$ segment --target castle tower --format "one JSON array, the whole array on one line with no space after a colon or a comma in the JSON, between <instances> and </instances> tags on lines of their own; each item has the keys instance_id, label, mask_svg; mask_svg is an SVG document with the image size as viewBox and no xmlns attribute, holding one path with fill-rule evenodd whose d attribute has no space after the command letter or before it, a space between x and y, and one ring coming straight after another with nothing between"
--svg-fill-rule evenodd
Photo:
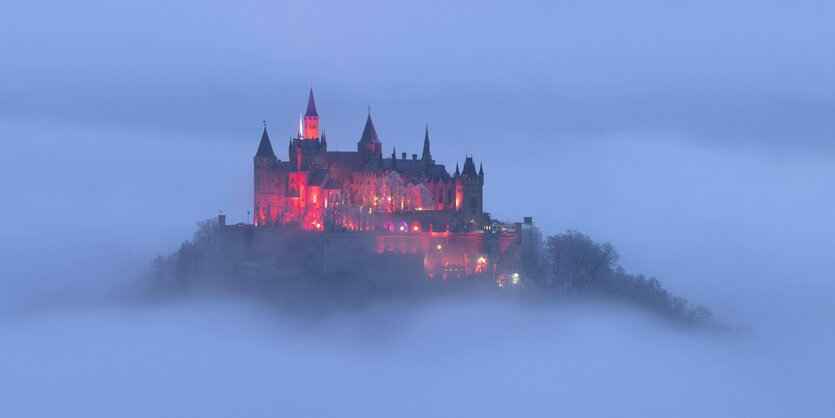
<instances>
[{"instance_id":1,"label":"castle tower","mask_svg":"<svg viewBox=\"0 0 835 418\"><path fill-rule=\"evenodd\" d=\"M483 226L483 190L484 178L483 167L477 173L475 167L472 157L466 157L463 169L460 174L455 177L456 185L456 208L460 211L464 224L465 231L475 231L480 230ZM456 166L456 174L458 173Z\"/></svg>"},{"instance_id":2,"label":"castle tower","mask_svg":"<svg viewBox=\"0 0 835 418\"><path fill-rule=\"evenodd\" d=\"M370 106L369 111L365 126L361 137L357 144L358 151L368 154L370 156L381 156L382 149L382 145L379 139L370 114Z\"/></svg>"},{"instance_id":3,"label":"castle tower","mask_svg":"<svg viewBox=\"0 0 835 418\"><path fill-rule=\"evenodd\" d=\"M257 152L253 159L254 167L254 198L253 223L257 226L274 226L279 206L279 192L276 180L276 168L278 160L274 153L265 125Z\"/></svg>"},{"instance_id":4,"label":"castle tower","mask_svg":"<svg viewBox=\"0 0 835 418\"><path fill-rule=\"evenodd\" d=\"M304 114L303 139L308 140L319 138L319 116L316 109L312 87L311 87L308 100L306 113Z\"/></svg>"}]
</instances>

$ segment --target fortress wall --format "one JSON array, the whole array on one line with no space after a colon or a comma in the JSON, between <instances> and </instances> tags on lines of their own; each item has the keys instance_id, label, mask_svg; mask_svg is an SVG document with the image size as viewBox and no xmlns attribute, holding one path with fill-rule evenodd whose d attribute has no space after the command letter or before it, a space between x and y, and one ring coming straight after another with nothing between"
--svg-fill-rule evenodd
<instances>
[{"instance_id":1,"label":"fortress wall","mask_svg":"<svg viewBox=\"0 0 835 418\"><path fill-rule=\"evenodd\" d=\"M222 240L223 252L228 254L231 260L278 260L290 267L308 266L312 270L322 274L349 274L367 277L404 277L453 275L458 276L478 273L497 274L521 270L521 256L519 236L515 233L494 233L472 232L465 233L364 231L327 233L301 230L276 228L254 228L250 225L223 227Z\"/></svg>"}]
</instances>

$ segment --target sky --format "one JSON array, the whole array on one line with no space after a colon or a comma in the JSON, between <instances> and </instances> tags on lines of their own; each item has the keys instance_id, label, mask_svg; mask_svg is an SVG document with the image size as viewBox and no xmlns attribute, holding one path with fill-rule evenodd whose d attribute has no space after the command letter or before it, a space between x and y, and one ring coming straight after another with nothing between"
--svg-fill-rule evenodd
<instances>
[{"instance_id":1,"label":"sky","mask_svg":"<svg viewBox=\"0 0 835 418\"><path fill-rule=\"evenodd\" d=\"M765 357L805 352L788 341L814 341L817 347L832 347L832 340L819 327L835 319L830 304L835 293L829 259L835 244L835 42L835 2L711 1L698 2L633 1L365 2L30 1L0 3L0 186L7 196L0 207L0 308L40 306L53 314L3 322L0 335L15 336L16 344L5 348L16 375L26 375L30 348L55 329L69 341L124 339L122 327L140 325L151 331L134 339L168 338L203 316L227 309L241 313L220 328L227 331L261 316L244 308L210 304L115 315L109 307L69 313L54 307L103 297L116 285L132 281L152 256L173 251L191 235L197 221L224 211L231 221L244 221L251 202L251 164L265 120L279 158L287 159L284 143L294 134L311 85L331 149L354 150L369 106L384 149L420 153L425 125L429 125L433 157L451 168L468 154L485 165L485 208L497 218L512 221L531 215L546 235L574 228L616 246L627 271L657 276L671 291L708 306L725 322L752 329L775 346ZM668 335L640 319L627 319L614 337L603 319L549 314L556 325L591 327L571 343L578 352L602 343L624 343L624 354L673 346L628 343L630 332ZM789 396L783 407L809 407L810 414L826 412L813 390L807 399ZM462 324L476 326L475 340L495 334L476 327L482 306L464 307ZM649 364L662 371L665 364L683 366L691 351L670 347L675 356ZM262 328L248 328L241 344L265 348ZM290 333L280 335L300 350L316 349L322 341L297 338ZM161 354L181 355L204 342L196 332L188 343ZM436 336L427 322L420 329L406 328L400 335ZM731 409L754 404L764 392L753 390ZM522 341L537 348L550 345L554 339L525 336ZM232 376L255 365L233 363L225 372ZM76 358L79 369L98 366L94 358ZM784 375L773 374L780 390L791 390ZM564 383L583 373L569 366ZM393 357L410 353L393 342ZM162 375L146 375L142 382L157 382ZM58 375L68 378L79 371L71 368ZM43 353L58 362L61 351ZM743 376L750 364L730 371ZM429 365L431 371L449 366L441 362ZM721 351L714 342L693 342ZM810 363L823 352L811 348ZM534 349L533 360L549 359ZM620 377L638 372L625 366ZM708 378L729 378L718 370ZM348 354L333 361L352 363ZM507 371L510 381L523 372ZM570 364L561 356L553 365Z\"/></svg>"}]
</instances>

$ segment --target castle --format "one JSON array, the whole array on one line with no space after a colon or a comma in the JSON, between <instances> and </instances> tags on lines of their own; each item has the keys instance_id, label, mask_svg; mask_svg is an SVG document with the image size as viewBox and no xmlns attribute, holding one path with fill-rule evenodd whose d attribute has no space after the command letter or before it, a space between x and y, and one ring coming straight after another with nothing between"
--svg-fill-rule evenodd
<instances>
[{"instance_id":1,"label":"castle","mask_svg":"<svg viewBox=\"0 0 835 418\"><path fill-rule=\"evenodd\" d=\"M325 132L320 130L319 116L311 87L305 113L300 119L298 133L289 140L287 161L280 160L275 153L265 125L254 160L254 193L253 224L236 226L244 235L246 247L263 254L275 251L292 237L323 234L323 271L354 271L371 255L398 255L418 261L421 272L429 277L485 274L510 283L518 283L522 263L525 234L531 235L530 242L538 242L538 232L528 217L524 223L507 224L492 220L483 207L484 171L480 164L477 171L473 157L466 157L461 171L458 164L451 175L444 165L436 163L431 153L428 125L425 131L421 156L393 151L389 157L383 157L383 145L374 126L370 111L354 151L329 151ZM225 217L221 217L222 230L231 231L225 224Z\"/></svg>"},{"instance_id":2,"label":"castle","mask_svg":"<svg viewBox=\"0 0 835 418\"><path fill-rule=\"evenodd\" d=\"M375 128L369 111L362 134L357 143L357 151L329 151L326 135L320 134L318 114L312 88L309 95L306 112L301 120L298 135L289 141L288 161L280 161L275 154L265 126L254 161L254 222L256 226L296 226L310 230L341 230L364 231L382 230L393 232L452 231L478 231L490 224L483 211L484 170L480 167L477 173L472 157L466 157L462 172L457 168L451 176L444 166L435 162L431 155L429 134L427 126L421 155L412 154L410 160L405 152L398 157L395 149L388 158L383 158L383 147Z\"/></svg>"}]
</instances>

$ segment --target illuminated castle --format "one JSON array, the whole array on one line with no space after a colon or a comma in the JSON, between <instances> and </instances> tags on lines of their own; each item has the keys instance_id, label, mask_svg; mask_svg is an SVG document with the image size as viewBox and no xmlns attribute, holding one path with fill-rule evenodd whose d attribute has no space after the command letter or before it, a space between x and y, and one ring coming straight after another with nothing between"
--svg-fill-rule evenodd
<instances>
[{"instance_id":1,"label":"illuminated castle","mask_svg":"<svg viewBox=\"0 0 835 418\"><path fill-rule=\"evenodd\" d=\"M265 126L254 160L254 215L252 224L225 225L225 214L219 217L227 255L236 259L274 259L283 255L297 253L302 245L315 249L307 265L317 265L321 274L352 274L383 277L405 277L409 272L430 277L485 275L500 283L519 284L524 259L531 254L538 258L538 249L525 242L540 243L541 238L529 217L522 223L506 224L493 220L483 209L484 170L476 168L472 157L466 157L462 171L457 165L452 175L432 158L427 126L421 156L392 153L390 157L383 157L383 148L369 113L355 151L329 151L326 135L320 130L318 113L311 88L305 114L300 119L298 134L289 141L287 162L280 160L275 154Z\"/></svg>"},{"instance_id":2,"label":"illuminated castle","mask_svg":"<svg viewBox=\"0 0 835 418\"><path fill-rule=\"evenodd\" d=\"M444 165L436 164L431 155L428 126L424 135L422 155L412 154L410 159L405 152L398 158L394 149L390 157L383 158L383 148L369 112L363 131L357 143L357 151L329 151L326 134L320 134L319 117L311 88L306 111L300 122L298 135L290 140L287 161L279 160L275 154L265 126L254 161L254 224L258 227L295 227L309 230L354 231L385 230L391 232L453 231L478 231L490 224L483 211L483 196L484 172L480 167L477 173L472 157L466 157L462 172L457 168L451 176Z\"/></svg>"}]
</instances>

